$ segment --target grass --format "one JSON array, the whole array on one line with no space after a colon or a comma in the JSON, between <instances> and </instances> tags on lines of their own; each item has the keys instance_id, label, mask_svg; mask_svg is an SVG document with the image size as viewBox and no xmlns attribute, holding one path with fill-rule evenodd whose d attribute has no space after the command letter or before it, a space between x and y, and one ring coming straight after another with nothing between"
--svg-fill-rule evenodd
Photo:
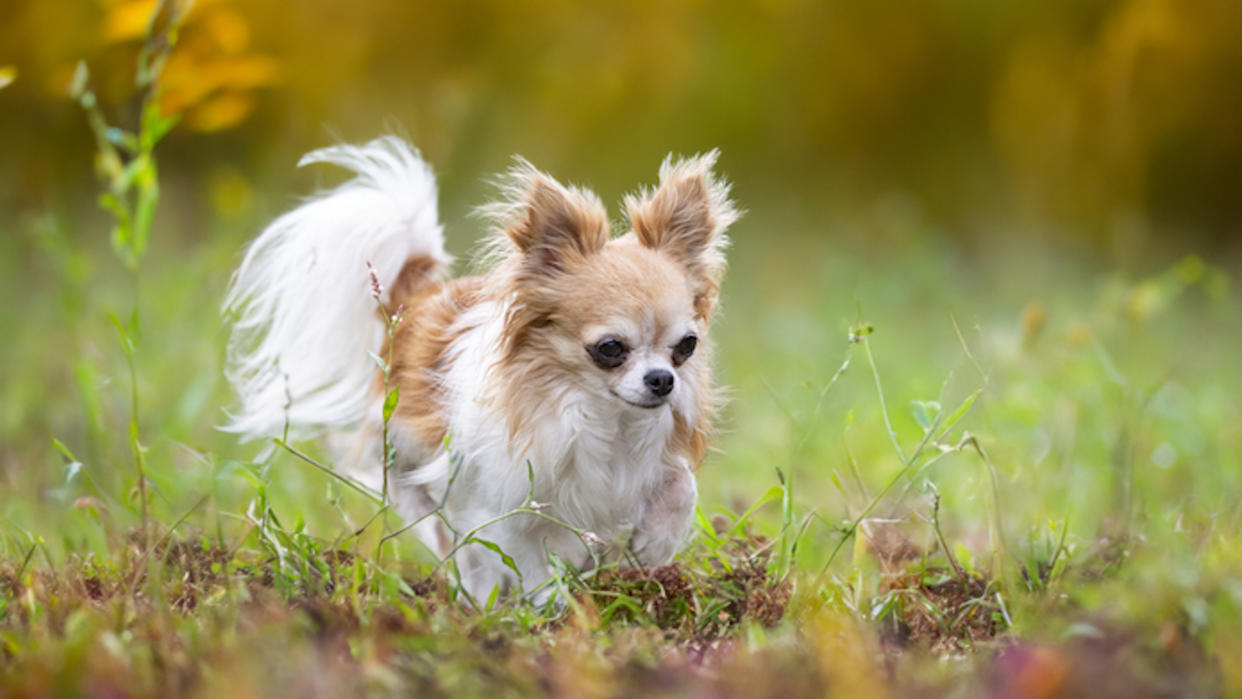
<instances>
[{"instance_id":1,"label":"grass","mask_svg":"<svg viewBox=\"0 0 1242 699\"><path fill-rule=\"evenodd\" d=\"M573 601L564 609L463 603L447 573L405 534L381 543L382 527L362 528L378 505L287 451L237 443L212 429L229 399L218 375L223 339L216 313L233 249L246 230L186 252L158 249L143 273L143 331L134 351L150 496L147 539L127 431L130 410L127 362L105 309L124 300L128 273L100 245L73 252L101 268L76 292L52 241L29 254L36 268L19 271L20 257L5 255L6 279L41 279L24 307L5 310L20 339L5 348L7 364L27 369L7 379L5 437L5 498L0 507L0 687L23 696L212 694L238 692L632 695L638 693L939 694L1047 696L1052 689L1132 696L1228 693L1242 686L1231 659L1242 648L1238 489L1239 410L1230 341L1238 336L1236 299L1209 286L1216 271L1191 259L1147 278L1071 276L1050 292L1024 299L1037 280L965 277L950 255L916 250L886 257L895 273L862 274L866 253L809 241L785 251L765 251L740 228L719 338L723 377L735 388L717 451L703 468L701 516L693 543L674 565L656 570L615 569L585 580L566 570L560 581ZM1151 289L1169 295L1151 310L1134 303ZM35 218L25 242L58 234Z\"/></svg>"},{"instance_id":2,"label":"grass","mask_svg":"<svg viewBox=\"0 0 1242 699\"><path fill-rule=\"evenodd\" d=\"M154 234L101 236L129 195L145 213L160 188L140 177L136 195L109 178L114 200L107 223L79 206L3 217L11 235L0 236L0 283L7 299L0 318L11 331L0 352L6 371L0 396L0 696L119 696L311 694L845 696L1194 696L1242 693L1242 398L1236 345L1242 338L1242 312L1227 269L1191 256L1166 259L1129 274L1057 249L949 248L912 213L828 225L811 202L792 212L740 194L751 212L737 228L718 339L721 377L733 390L717 447L700 473L701 505L693 541L672 565L652 570L612 567L590 577L562 569L563 607L462 599L451 574L408 535L380 502L335 477L315 444L243 445L215 429L230 401L221 373L224 338L218 307L238 250L261 220L212 219L198 238L175 237L177 212L165 205L148 220ZM128 157L154 166L155 136ZM856 224L873 234L864 244L839 232Z\"/></svg>"}]
</instances>

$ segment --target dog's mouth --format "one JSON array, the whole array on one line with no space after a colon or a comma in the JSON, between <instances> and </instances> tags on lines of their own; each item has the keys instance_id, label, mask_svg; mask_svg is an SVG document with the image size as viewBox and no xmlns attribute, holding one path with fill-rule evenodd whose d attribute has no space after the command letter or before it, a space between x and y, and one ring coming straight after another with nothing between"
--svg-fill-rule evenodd
<instances>
[{"instance_id":1,"label":"dog's mouth","mask_svg":"<svg viewBox=\"0 0 1242 699\"><path fill-rule=\"evenodd\" d=\"M667 398L656 398L652 401L646 403L629 400L610 388L609 391L614 397L631 406L649 410L661 407L668 402Z\"/></svg>"}]
</instances>

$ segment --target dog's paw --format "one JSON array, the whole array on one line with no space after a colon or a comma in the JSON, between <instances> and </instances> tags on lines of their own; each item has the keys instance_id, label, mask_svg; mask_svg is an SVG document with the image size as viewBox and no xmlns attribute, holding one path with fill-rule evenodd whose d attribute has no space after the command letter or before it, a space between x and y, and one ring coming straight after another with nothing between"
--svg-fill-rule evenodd
<instances>
[{"instance_id":1,"label":"dog's paw","mask_svg":"<svg viewBox=\"0 0 1242 699\"><path fill-rule=\"evenodd\" d=\"M641 520L636 528L630 546L639 562L646 567L660 566L670 562L684 544L688 536L693 519L694 508L697 500L697 488L694 476L687 466L680 464L669 468L668 474L659 489L647 503Z\"/></svg>"},{"instance_id":2,"label":"dog's paw","mask_svg":"<svg viewBox=\"0 0 1242 699\"><path fill-rule=\"evenodd\" d=\"M685 536L666 532L656 532L638 531L631 543L632 551L637 562L647 568L658 567L669 563L678 552L685 540Z\"/></svg>"}]
</instances>

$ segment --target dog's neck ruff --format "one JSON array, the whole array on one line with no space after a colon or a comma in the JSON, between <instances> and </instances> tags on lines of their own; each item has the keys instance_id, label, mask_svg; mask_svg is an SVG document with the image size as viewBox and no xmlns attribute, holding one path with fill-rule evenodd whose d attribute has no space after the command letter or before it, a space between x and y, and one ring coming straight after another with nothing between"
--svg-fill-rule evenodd
<instances>
[{"instance_id":1,"label":"dog's neck ruff","mask_svg":"<svg viewBox=\"0 0 1242 699\"><path fill-rule=\"evenodd\" d=\"M502 304L489 301L467 311L459 321L464 331L459 335L445 379L451 415L451 445L465 471L473 464L508 463L501 476L495 471L457 474L453 487L483 490L493 502L502 502L511 509L522 505L533 484L533 499L551 505L551 513L576 527L588 528L605 537L633 524L629 520L638 508L637 503L656 486L674 429L673 404L652 410L632 407L608 394L605 388L595 389L568 381L552 387L522 385L523 376L509 373L502 364L500 339L506 312ZM511 430L512 401L506 404L503 396L521 395L523 416L516 433Z\"/></svg>"}]
</instances>

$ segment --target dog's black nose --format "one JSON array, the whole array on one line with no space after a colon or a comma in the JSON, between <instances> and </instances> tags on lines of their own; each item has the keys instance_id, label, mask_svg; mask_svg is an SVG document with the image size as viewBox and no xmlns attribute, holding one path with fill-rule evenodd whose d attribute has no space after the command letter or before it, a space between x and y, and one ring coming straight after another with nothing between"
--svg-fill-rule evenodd
<instances>
[{"instance_id":1,"label":"dog's black nose","mask_svg":"<svg viewBox=\"0 0 1242 699\"><path fill-rule=\"evenodd\" d=\"M667 396L672 390L674 385L674 375L668 370L660 369L648 372L644 377L644 382L648 389L655 395L661 397Z\"/></svg>"}]
</instances>

